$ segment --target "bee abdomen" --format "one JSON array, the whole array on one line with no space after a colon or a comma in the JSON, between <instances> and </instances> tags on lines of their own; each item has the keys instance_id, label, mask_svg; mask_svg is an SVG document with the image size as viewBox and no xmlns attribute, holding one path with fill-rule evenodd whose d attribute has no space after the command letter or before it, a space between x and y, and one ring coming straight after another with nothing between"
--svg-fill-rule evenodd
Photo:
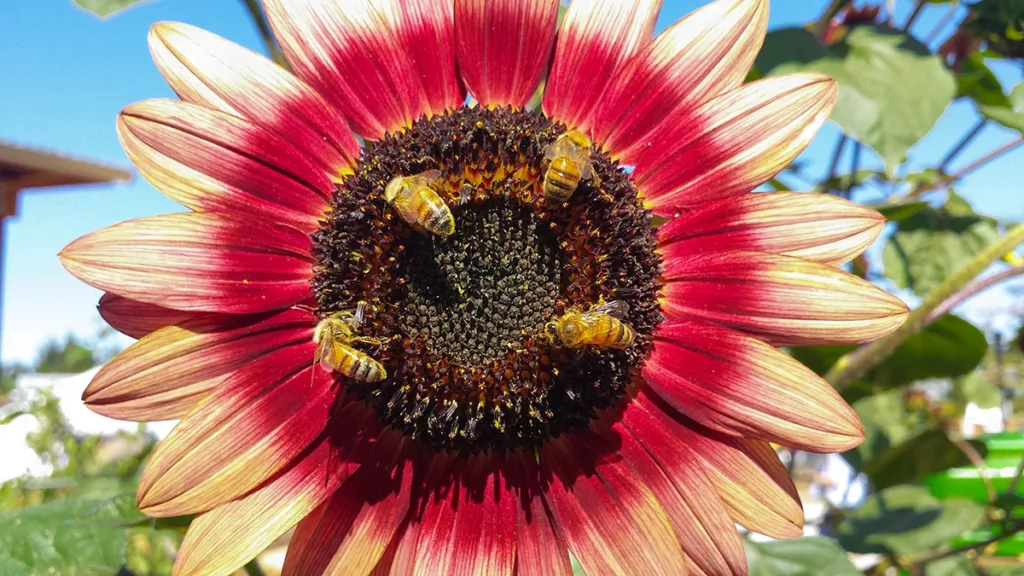
<instances>
[{"instance_id":1,"label":"bee abdomen","mask_svg":"<svg viewBox=\"0 0 1024 576\"><path fill-rule=\"evenodd\" d=\"M366 355L353 350L354 351L346 351L339 370L345 376L361 382L377 382L386 378L386 371L380 363Z\"/></svg>"},{"instance_id":2,"label":"bee abdomen","mask_svg":"<svg viewBox=\"0 0 1024 576\"><path fill-rule=\"evenodd\" d=\"M564 158L555 158L545 175L543 186L545 197L556 202L564 202L570 198L577 188L582 178L578 166L572 160Z\"/></svg>"},{"instance_id":3,"label":"bee abdomen","mask_svg":"<svg viewBox=\"0 0 1024 576\"><path fill-rule=\"evenodd\" d=\"M430 232L442 236L449 236L453 234L455 230L455 225L453 215L445 202L438 197L436 198L425 198L419 208L419 220L423 226Z\"/></svg>"}]
</instances>

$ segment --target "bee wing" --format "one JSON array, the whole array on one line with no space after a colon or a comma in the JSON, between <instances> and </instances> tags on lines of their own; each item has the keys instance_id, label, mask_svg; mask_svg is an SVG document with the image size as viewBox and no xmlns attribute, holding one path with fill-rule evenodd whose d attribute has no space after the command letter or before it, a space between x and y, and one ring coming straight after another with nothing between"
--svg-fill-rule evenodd
<instances>
[{"instance_id":1,"label":"bee wing","mask_svg":"<svg viewBox=\"0 0 1024 576\"><path fill-rule=\"evenodd\" d=\"M333 336L322 338L318 344L315 356L314 361L319 363L322 368L327 371L334 371L338 361L338 356L335 348Z\"/></svg>"},{"instance_id":2,"label":"bee wing","mask_svg":"<svg viewBox=\"0 0 1024 576\"><path fill-rule=\"evenodd\" d=\"M428 170L423 172L406 178L405 180L407 184L414 187L427 187L441 178L441 170L434 170Z\"/></svg>"},{"instance_id":3,"label":"bee wing","mask_svg":"<svg viewBox=\"0 0 1024 576\"><path fill-rule=\"evenodd\" d=\"M588 311L588 314L606 314L620 320L625 319L629 311L629 305L624 301L616 300L612 300L596 306Z\"/></svg>"}]
</instances>

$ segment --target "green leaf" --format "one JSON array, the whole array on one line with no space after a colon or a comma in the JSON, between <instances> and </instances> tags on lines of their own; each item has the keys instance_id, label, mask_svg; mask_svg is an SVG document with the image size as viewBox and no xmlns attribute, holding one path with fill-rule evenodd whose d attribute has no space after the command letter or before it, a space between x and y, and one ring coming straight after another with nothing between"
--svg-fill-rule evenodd
<instances>
[{"instance_id":1,"label":"green leaf","mask_svg":"<svg viewBox=\"0 0 1024 576\"><path fill-rule=\"evenodd\" d=\"M819 576L825 574L832 576L861 576L861 572L850 563L845 552L834 540L818 537L811 537L790 541L775 541L762 543L744 542L749 568L749 576Z\"/></svg>"},{"instance_id":2,"label":"green leaf","mask_svg":"<svg viewBox=\"0 0 1024 576\"><path fill-rule=\"evenodd\" d=\"M900 555L921 554L948 543L951 539L981 524L986 519L984 506L969 500L957 499L938 501L929 494L927 489L919 486L901 485L888 488L870 496L861 507L850 514L838 527L839 541L846 550L857 553L883 553L890 552Z\"/></svg>"},{"instance_id":3,"label":"green leaf","mask_svg":"<svg viewBox=\"0 0 1024 576\"><path fill-rule=\"evenodd\" d=\"M1012 108L1011 101L1003 91L1002 85L985 62L986 53L976 52L971 54L966 58L959 60L960 69L957 73L957 97L970 97L980 106L987 106L999 108Z\"/></svg>"},{"instance_id":4,"label":"green leaf","mask_svg":"<svg viewBox=\"0 0 1024 576\"><path fill-rule=\"evenodd\" d=\"M971 465L971 461L948 437L942 430L931 429L917 435L886 450L876 457L863 463L861 470L870 478L875 489L883 489L902 484L910 484L917 483L929 474L955 467ZM985 451L984 442L970 441L971 445L984 457Z\"/></svg>"},{"instance_id":5,"label":"green leaf","mask_svg":"<svg viewBox=\"0 0 1024 576\"><path fill-rule=\"evenodd\" d=\"M976 372L968 375L960 380L958 383L963 398L969 402L973 402L981 408L992 408L1000 405L1003 400L1003 394L995 383L987 380L980 374Z\"/></svg>"},{"instance_id":6,"label":"green leaf","mask_svg":"<svg viewBox=\"0 0 1024 576\"><path fill-rule=\"evenodd\" d=\"M126 538L125 524L139 514L136 509L132 515L123 503L91 500L64 500L0 514L0 572L6 576L34 576L46 574L59 574L63 576L97 576L114 574L122 567Z\"/></svg>"},{"instance_id":7,"label":"green leaf","mask_svg":"<svg viewBox=\"0 0 1024 576\"><path fill-rule=\"evenodd\" d=\"M839 99L831 117L850 136L874 149L883 159L888 173L905 160L908 150L931 129L954 97L956 88L953 76L939 57L931 53L926 46L909 36L881 26L856 26L836 45L825 46L810 32L802 28L781 29L769 34L755 65L763 75L777 75L803 71L819 72L835 78L840 84Z\"/></svg>"},{"instance_id":8,"label":"green leaf","mask_svg":"<svg viewBox=\"0 0 1024 576\"><path fill-rule=\"evenodd\" d=\"M996 106L988 105L979 107L980 112L989 119L999 123L1008 128L1024 133L1024 83L1020 83L1010 91L1007 105L1003 106Z\"/></svg>"},{"instance_id":9,"label":"green leaf","mask_svg":"<svg viewBox=\"0 0 1024 576\"><path fill-rule=\"evenodd\" d=\"M924 572L925 576L977 576L979 573L973 567L970 561L962 556L947 557L927 564ZM986 571L986 574L992 575Z\"/></svg>"},{"instance_id":10,"label":"green leaf","mask_svg":"<svg viewBox=\"0 0 1024 576\"><path fill-rule=\"evenodd\" d=\"M128 8L136 4L141 4L153 0L74 0L75 3L82 8L102 18L109 16Z\"/></svg>"},{"instance_id":11,"label":"green leaf","mask_svg":"<svg viewBox=\"0 0 1024 576\"><path fill-rule=\"evenodd\" d=\"M932 378L954 378L968 374L981 363L988 348L988 343L983 333L970 323L955 315L947 314L934 321L921 331L910 336L891 354L863 378L864 383L877 390L896 388L917 381ZM789 353L818 374L825 374L841 356L853 350L854 346L818 346L791 349Z\"/></svg>"},{"instance_id":12,"label":"green leaf","mask_svg":"<svg viewBox=\"0 0 1024 576\"><path fill-rule=\"evenodd\" d=\"M962 198L950 190L946 204L940 208L925 208L898 224L898 230L887 242L883 249L883 260L884 272L899 288L909 288L921 296L928 294L947 277L967 263L985 247L1000 237L996 220L976 214Z\"/></svg>"},{"instance_id":13,"label":"green leaf","mask_svg":"<svg viewBox=\"0 0 1024 576\"><path fill-rule=\"evenodd\" d=\"M928 207L928 203L923 201L903 201L889 202L869 206L882 214L889 222L900 222L909 218L924 208Z\"/></svg>"}]
</instances>

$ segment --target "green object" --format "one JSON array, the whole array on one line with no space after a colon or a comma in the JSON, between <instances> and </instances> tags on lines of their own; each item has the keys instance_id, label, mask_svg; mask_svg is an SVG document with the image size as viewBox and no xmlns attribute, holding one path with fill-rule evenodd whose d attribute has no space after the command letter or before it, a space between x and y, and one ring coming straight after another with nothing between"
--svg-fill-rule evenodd
<instances>
[{"instance_id":1,"label":"green object","mask_svg":"<svg viewBox=\"0 0 1024 576\"><path fill-rule=\"evenodd\" d=\"M988 469L983 471L973 466L958 467L927 476L923 481L933 496L940 499L957 498L967 498L980 503L988 503L988 496L983 478L986 474L997 492L1006 491L1015 473L1019 458L999 460L990 458L986 462ZM1024 482L1017 489L1016 493L1024 496Z\"/></svg>"},{"instance_id":2,"label":"green object","mask_svg":"<svg viewBox=\"0 0 1024 576\"><path fill-rule=\"evenodd\" d=\"M919 295L927 295L953 273L968 263L984 249L1000 237L996 220L975 213L969 204L951 190L945 205L940 208L925 208L898 224L897 232L886 242L883 251L884 272L899 288L909 288Z\"/></svg>"},{"instance_id":3,"label":"green object","mask_svg":"<svg viewBox=\"0 0 1024 576\"><path fill-rule=\"evenodd\" d=\"M915 38L883 26L856 26L839 42L830 46L823 45L810 31L800 28L782 29L769 33L756 63L759 73L769 76L805 71L819 72L836 79L840 86L839 99L831 117L850 136L875 150L884 161L887 173L892 174L905 159L908 149L930 131L956 94L956 80L942 60Z\"/></svg>"},{"instance_id":4,"label":"green object","mask_svg":"<svg viewBox=\"0 0 1024 576\"><path fill-rule=\"evenodd\" d=\"M854 567L847 558L846 552L833 540L826 538L814 537L788 541L778 541L759 543L744 541L749 567L749 576L818 576L826 574L830 576L861 576L861 572Z\"/></svg>"},{"instance_id":5,"label":"green object","mask_svg":"<svg viewBox=\"0 0 1024 576\"><path fill-rule=\"evenodd\" d=\"M846 550L857 553L894 553L898 555L911 555L924 554L977 527L985 520L985 507L968 499L936 500L923 486L901 485L880 491L870 496L861 507L851 513L838 527L839 541Z\"/></svg>"},{"instance_id":6,"label":"green object","mask_svg":"<svg viewBox=\"0 0 1024 576\"><path fill-rule=\"evenodd\" d=\"M1024 433L1020 432L1002 432L986 435L982 439L988 449L988 458L992 460L1002 460L1007 459L1018 460L1024 456Z\"/></svg>"},{"instance_id":7,"label":"green object","mask_svg":"<svg viewBox=\"0 0 1024 576\"><path fill-rule=\"evenodd\" d=\"M102 18L112 15L134 5L147 2L152 0L74 0L77 5L86 10Z\"/></svg>"},{"instance_id":8,"label":"green object","mask_svg":"<svg viewBox=\"0 0 1024 576\"><path fill-rule=\"evenodd\" d=\"M1002 534L997 526L987 526L970 531L952 541L951 547L962 547L974 545L989 541ZM997 542L994 546L994 555L1003 556L1015 556L1024 555L1024 532L1018 532L1018 533Z\"/></svg>"},{"instance_id":9,"label":"green object","mask_svg":"<svg viewBox=\"0 0 1024 576\"><path fill-rule=\"evenodd\" d=\"M986 117L1001 124L1006 127L1016 131L1024 133L1024 83L1021 83L1011 90L1008 100L1005 106L985 105L979 107L980 112Z\"/></svg>"}]
</instances>

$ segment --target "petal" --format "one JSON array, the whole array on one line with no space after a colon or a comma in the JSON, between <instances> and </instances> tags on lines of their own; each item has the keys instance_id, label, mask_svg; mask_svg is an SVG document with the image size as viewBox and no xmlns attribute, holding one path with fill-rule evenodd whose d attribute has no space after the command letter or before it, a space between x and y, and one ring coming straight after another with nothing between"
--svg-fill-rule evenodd
<instances>
[{"instance_id":1,"label":"petal","mask_svg":"<svg viewBox=\"0 0 1024 576\"><path fill-rule=\"evenodd\" d=\"M902 324L908 313L906 305L899 299L863 279L826 265L788 256L751 252L723 252L675 258L664 262L663 314L669 319L699 318L739 329L770 341L777 346L856 343L874 340L891 332Z\"/></svg>"},{"instance_id":2,"label":"petal","mask_svg":"<svg viewBox=\"0 0 1024 576\"><path fill-rule=\"evenodd\" d=\"M734 574L746 575L747 567L743 546L732 520L721 502L713 496L715 488L696 458L645 413L631 406L624 416L623 422L615 427L621 439L620 451L646 483L668 514L675 532L689 560L701 570L709 574L722 575Z\"/></svg>"},{"instance_id":3,"label":"petal","mask_svg":"<svg viewBox=\"0 0 1024 576\"><path fill-rule=\"evenodd\" d=\"M287 310L279 313L254 316L222 315L205 315L154 331L120 353L100 369L84 392L83 399L91 410L109 417L123 420L150 421L180 419L235 371L268 354L285 347L310 342L318 318L307 311Z\"/></svg>"},{"instance_id":4,"label":"petal","mask_svg":"<svg viewBox=\"0 0 1024 576\"><path fill-rule=\"evenodd\" d=\"M554 45L559 0L455 0L455 31L457 60L459 72L471 95L483 105L523 107L531 100L547 65Z\"/></svg>"},{"instance_id":5,"label":"petal","mask_svg":"<svg viewBox=\"0 0 1024 576\"><path fill-rule=\"evenodd\" d=\"M319 220L329 208L329 198L335 186L322 168L314 164L305 153L280 135L247 120L184 102L165 100L150 100L129 105L119 116L117 126L122 145L142 175L156 188L172 199L193 210L227 213L270 222L288 223L308 232L317 229Z\"/></svg>"},{"instance_id":6,"label":"petal","mask_svg":"<svg viewBox=\"0 0 1024 576\"><path fill-rule=\"evenodd\" d=\"M874 210L831 195L787 192L773 192L735 196L705 203L658 228L659 250L665 259L736 250L745 250L784 254L836 266L847 263L868 248L883 230L886 218Z\"/></svg>"},{"instance_id":7,"label":"petal","mask_svg":"<svg viewBox=\"0 0 1024 576\"><path fill-rule=\"evenodd\" d=\"M635 470L614 453L614 448L608 441L588 432L577 432L546 443L538 452L544 476L552 478L545 495L557 525L568 542L571 551L589 576L630 573L641 574L684 574L686 569L684 557L666 512Z\"/></svg>"},{"instance_id":8,"label":"petal","mask_svg":"<svg viewBox=\"0 0 1024 576\"><path fill-rule=\"evenodd\" d=\"M150 49L158 68L182 100L255 121L277 134L287 134L289 141L314 158L326 173L337 176L353 167L360 153L360 146L343 117L309 86L267 58L212 33L183 23L161 22L151 27L149 38Z\"/></svg>"},{"instance_id":9,"label":"petal","mask_svg":"<svg viewBox=\"0 0 1024 576\"><path fill-rule=\"evenodd\" d=\"M516 508L516 576L571 576L573 572L568 553L568 547L563 536L553 523L550 512L542 496L542 490L537 481L539 471L533 452L520 451L506 455L506 473L511 483L519 488L519 504Z\"/></svg>"},{"instance_id":10,"label":"petal","mask_svg":"<svg viewBox=\"0 0 1024 576\"><path fill-rule=\"evenodd\" d=\"M370 576L407 576L413 573L415 565L416 547L418 536L418 525L407 521L392 540L391 544L378 564L370 574Z\"/></svg>"},{"instance_id":11,"label":"petal","mask_svg":"<svg viewBox=\"0 0 1024 576\"><path fill-rule=\"evenodd\" d=\"M723 327L693 321L663 322L658 329L653 350L642 372L651 389L671 407L705 426L733 436L750 436L813 452L841 452L858 445L863 440L863 429L856 415L834 389L811 371L788 355L759 340Z\"/></svg>"},{"instance_id":12,"label":"petal","mask_svg":"<svg viewBox=\"0 0 1024 576\"><path fill-rule=\"evenodd\" d=\"M104 293L97 306L99 314L111 327L132 338L141 338L153 331L185 321L196 316L196 313L171 309L156 305L137 301L111 293Z\"/></svg>"},{"instance_id":13,"label":"petal","mask_svg":"<svg viewBox=\"0 0 1024 576\"><path fill-rule=\"evenodd\" d=\"M668 119L636 149L635 183L652 209L658 214L669 215L709 200L748 192L777 174L802 152L828 117L837 96L837 85L832 79L816 74L797 74L767 79L749 84L711 100L692 112L684 111Z\"/></svg>"},{"instance_id":14,"label":"petal","mask_svg":"<svg viewBox=\"0 0 1024 576\"><path fill-rule=\"evenodd\" d=\"M515 562L517 501L506 478L502 475L503 464L500 457L481 453L459 463L459 473L449 499L432 500L426 504L418 545L421 551L417 558L416 569L419 574L444 574L454 576L471 576L479 574L512 576Z\"/></svg>"},{"instance_id":15,"label":"petal","mask_svg":"<svg viewBox=\"0 0 1024 576\"><path fill-rule=\"evenodd\" d=\"M376 443L376 448L369 450L380 465L363 464L328 501L324 503L319 511L300 522L290 544L282 573L287 576L319 576L323 574L369 574L378 563L399 531L408 512L412 495L413 473L411 461L407 459L396 466L395 461L404 441L398 434L389 434Z\"/></svg>"},{"instance_id":16,"label":"petal","mask_svg":"<svg viewBox=\"0 0 1024 576\"><path fill-rule=\"evenodd\" d=\"M411 124L414 119L460 106L464 99L455 70L453 6L451 1L437 0L350 0L344 3L318 0L263 0L266 13L284 52L299 77L314 87L347 117L358 134L370 139L378 139L386 133Z\"/></svg>"},{"instance_id":17,"label":"petal","mask_svg":"<svg viewBox=\"0 0 1024 576\"><path fill-rule=\"evenodd\" d=\"M593 118L608 88L629 60L651 41L655 23L662 0L574 0L569 6L559 32L552 64L543 96L543 110L549 115L576 129L587 131L593 127Z\"/></svg>"},{"instance_id":18,"label":"petal","mask_svg":"<svg viewBox=\"0 0 1024 576\"><path fill-rule=\"evenodd\" d=\"M328 441L320 441L292 465L246 496L200 515L192 522L177 554L174 569L175 576L228 576L238 570L286 532L301 519L315 510L349 475L351 467L339 465L339 461Z\"/></svg>"},{"instance_id":19,"label":"petal","mask_svg":"<svg viewBox=\"0 0 1024 576\"><path fill-rule=\"evenodd\" d=\"M717 0L688 15L661 33L637 55L614 80L600 104L594 123L594 138L627 164L636 163L648 137L666 119L691 112L699 105L742 84L764 40L768 18L768 0Z\"/></svg>"},{"instance_id":20,"label":"petal","mask_svg":"<svg viewBox=\"0 0 1024 576\"><path fill-rule=\"evenodd\" d=\"M181 422L155 449L143 472L138 491L139 508L150 516L172 516L208 510L246 493L293 461L323 433L337 395L332 374L311 365L314 345L311 340L281 349L254 361L237 371Z\"/></svg>"},{"instance_id":21,"label":"petal","mask_svg":"<svg viewBox=\"0 0 1024 576\"><path fill-rule=\"evenodd\" d=\"M309 236L293 228L257 221L243 221L202 213L175 213L126 221L79 238L63 249L59 256L64 267L75 276L94 287L139 301L181 310L232 313L258 313L286 307L311 297L310 281L312 276L311 240Z\"/></svg>"}]
</instances>

